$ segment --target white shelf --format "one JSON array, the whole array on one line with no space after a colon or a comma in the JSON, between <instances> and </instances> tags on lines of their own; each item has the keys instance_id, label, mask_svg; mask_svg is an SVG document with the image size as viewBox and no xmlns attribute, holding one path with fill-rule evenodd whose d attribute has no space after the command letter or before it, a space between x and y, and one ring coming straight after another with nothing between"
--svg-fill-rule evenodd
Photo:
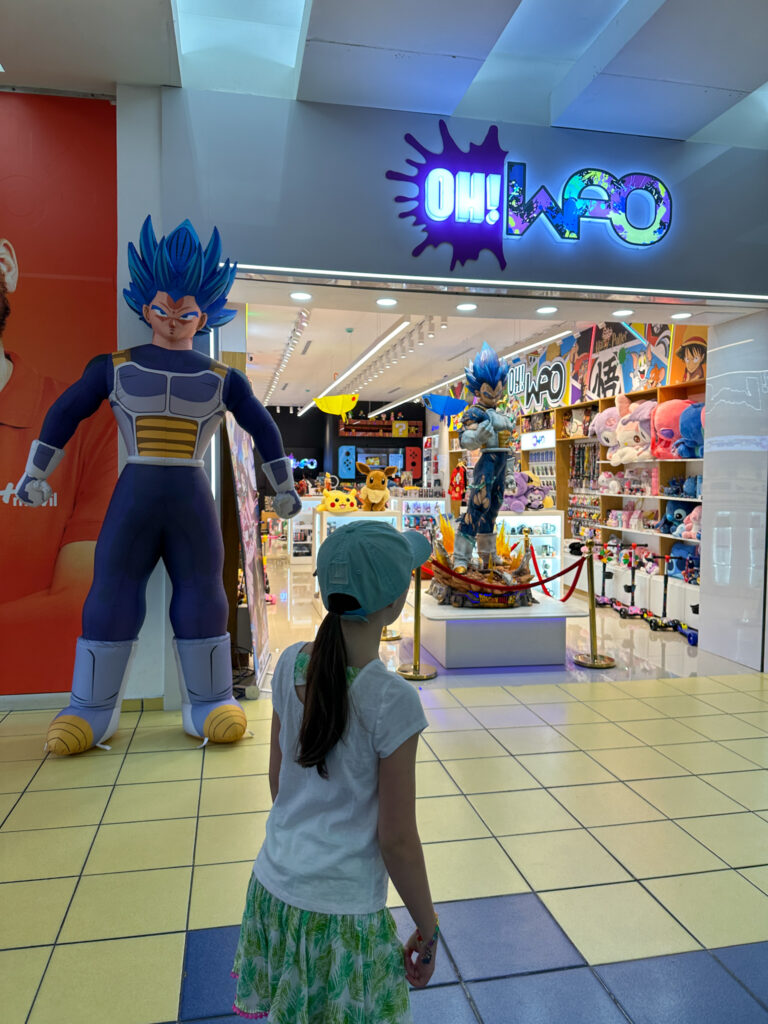
<instances>
[{"instance_id":1,"label":"white shelf","mask_svg":"<svg viewBox=\"0 0 768 1024\"><path fill-rule=\"evenodd\" d=\"M631 467L637 465L645 465L653 463L670 463L683 464L691 462L702 462L704 458L685 458L663 459L650 458L652 459L636 460L628 462L613 463L609 460L599 460L600 464L625 467Z\"/></svg>"},{"instance_id":2,"label":"white shelf","mask_svg":"<svg viewBox=\"0 0 768 1024\"><path fill-rule=\"evenodd\" d=\"M663 534L656 530L636 529L627 528L615 526L608 526L604 524L594 524L596 528L619 532L625 532L635 534L639 534L672 539L670 540L680 541L684 543L699 544L701 543L700 539L696 540L679 537L676 537L670 534Z\"/></svg>"},{"instance_id":3,"label":"white shelf","mask_svg":"<svg viewBox=\"0 0 768 1024\"><path fill-rule=\"evenodd\" d=\"M693 498L685 496L679 496L655 494L642 495L636 494L619 494L603 493L600 497L621 498L626 498L636 500L643 500L656 499L686 502L701 503L702 498Z\"/></svg>"}]
</instances>

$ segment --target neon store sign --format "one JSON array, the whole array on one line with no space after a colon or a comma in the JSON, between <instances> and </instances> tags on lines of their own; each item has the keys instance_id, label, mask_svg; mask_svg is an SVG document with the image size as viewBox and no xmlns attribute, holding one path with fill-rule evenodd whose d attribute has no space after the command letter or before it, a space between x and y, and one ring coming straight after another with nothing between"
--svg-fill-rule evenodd
<instances>
[{"instance_id":1,"label":"neon store sign","mask_svg":"<svg viewBox=\"0 0 768 1024\"><path fill-rule=\"evenodd\" d=\"M465 153L452 138L444 120L438 125L443 143L442 152L431 152L409 133L404 137L422 158L421 163L409 158L413 174L389 170L386 178L413 186L416 194L395 196L395 202L412 204L398 216L413 219L414 226L423 229L425 236L411 253L418 257L427 247L449 243L453 248L451 271L457 264L476 259L485 248L494 254L503 270L506 266L503 241L523 238L539 218L548 225L556 241L575 242L580 239L583 220L602 222L619 243L634 247L648 247L661 241L670 229L673 203L669 189L659 177L643 172L631 172L619 177L605 169L581 168L568 175L557 198L544 184L528 195L525 163L507 159L508 153L499 146L497 125L490 127L482 144L471 144Z\"/></svg>"}]
</instances>

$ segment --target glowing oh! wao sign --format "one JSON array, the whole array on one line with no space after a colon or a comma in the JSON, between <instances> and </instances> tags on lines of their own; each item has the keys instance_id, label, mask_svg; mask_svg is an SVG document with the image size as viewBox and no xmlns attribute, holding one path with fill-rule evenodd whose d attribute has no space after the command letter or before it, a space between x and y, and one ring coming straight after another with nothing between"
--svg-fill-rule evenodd
<instances>
[{"instance_id":1,"label":"glowing oh! wao sign","mask_svg":"<svg viewBox=\"0 0 768 1024\"><path fill-rule=\"evenodd\" d=\"M482 145L471 144L466 153L454 142L444 121L438 125L443 143L443 152L433 153L408 134L404 138L422 156L422 162L408 159L415 171L411 174L388 170L386 178L415 186L416 194L396 197L396 202L412 204L399 215L413 218L414 225L423 229L425 236L411 253L418 257L425 249L447 243L454 247L451 268L477 258L485 248L494 254L503 270L507 265L503 249L505 240L521 239L539 218L547 225L556 241L578 242L584 220L603 222L615 240L628 246L645 247L658 243L667 233L671 225L672 199L668 188L658 177L642 172L631 172L619 177L604 169L585 167L568 174L558 197L544 185L527 195L525 163L507 159L508 154L499 147L498 126L490 126Z\"/></svg>"}]
</instances>

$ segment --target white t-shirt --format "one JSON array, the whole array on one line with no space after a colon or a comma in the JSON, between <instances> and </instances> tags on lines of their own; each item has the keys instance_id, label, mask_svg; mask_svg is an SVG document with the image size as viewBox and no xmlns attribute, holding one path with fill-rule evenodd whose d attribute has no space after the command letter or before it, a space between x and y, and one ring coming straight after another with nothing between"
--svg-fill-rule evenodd
<instances>
[{"instance_id":1,"label":"white t-shirt","mask_svg":"<svg viewBox=\"0 0 768 1024\"><path fill-rule=\"evenodd\" d=\"M366 914L381 910L386 904L388 875L377 843L379 759L391 755L403 742L428 726L416 689L402 677L388 671L380 660L369 662L349 685L350 710L347 734L326 757L327 779L321 778L315 767L305 768L296 763L303 706L294 688L294 661L304 645L300 642L286 649L278 661L272 681L273 705L281 724L279 739L282 756L278 795L268 818L265 841L254 864L254 875L271 894L294 907L329 914Z\"/></svg>"}]
</instances>

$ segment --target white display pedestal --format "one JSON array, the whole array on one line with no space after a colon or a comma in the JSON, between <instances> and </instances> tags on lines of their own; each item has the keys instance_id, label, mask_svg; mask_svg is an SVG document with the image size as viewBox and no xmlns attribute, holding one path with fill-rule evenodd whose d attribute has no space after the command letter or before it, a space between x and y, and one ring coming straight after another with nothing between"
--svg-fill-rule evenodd
<instances>
[{"instance_id":1,"label":"white display pedestal","mask_svg":"<svg viewBox=\"0 0 768 1024\"><path fill-rule=\"evenodd\" d=\"M421 642L424 648L446 668L474 668L564 664L566 655L566 618L588 616L584 604L571 601L567 604L542 596L537 598L537 604L516 609L489 609L459 608L438 604L434 598L424 592L422 599Z\"/></svg>"}]
</instances>

